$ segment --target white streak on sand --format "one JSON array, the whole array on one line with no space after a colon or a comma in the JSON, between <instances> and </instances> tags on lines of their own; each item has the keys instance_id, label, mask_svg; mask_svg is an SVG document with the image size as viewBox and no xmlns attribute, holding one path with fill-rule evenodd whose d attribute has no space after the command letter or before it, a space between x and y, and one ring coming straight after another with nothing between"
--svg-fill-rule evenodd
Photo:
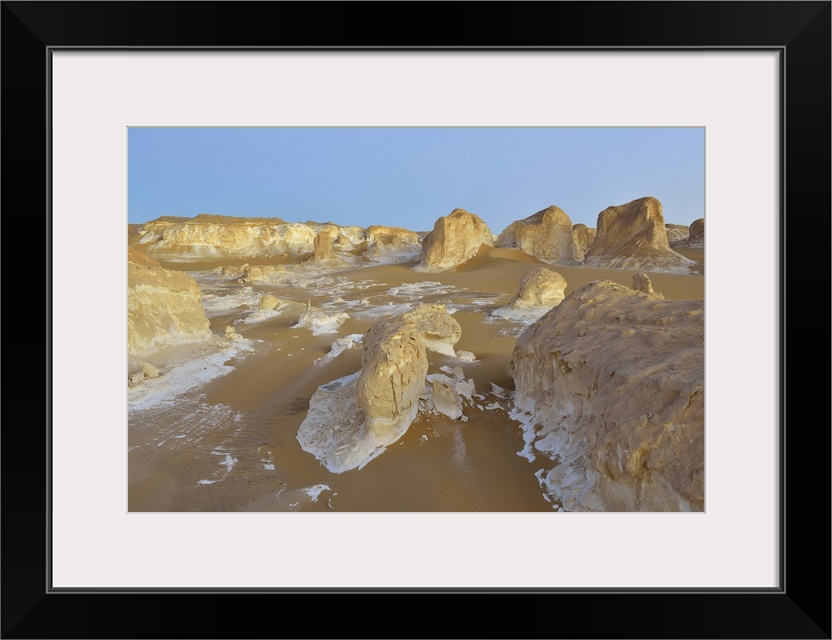
<instances>
[{"instance_id":1,"label":"white streak on sand","mask_svg":"<svg viewBox=\"0 0 832 640\"><path fill-rule=\"evenodd\" d=\"M211 380L232 371L234 367L224 364L232 358L239 358L254 351L254 342L243 338L231 344L228 348L203 355L173 368L157 378L145 380L141 385L128 388L128 412L140 411L159 406L172 406L177 403L177 398L190 390L204 385Z\"/></svg>"}]
</instances>

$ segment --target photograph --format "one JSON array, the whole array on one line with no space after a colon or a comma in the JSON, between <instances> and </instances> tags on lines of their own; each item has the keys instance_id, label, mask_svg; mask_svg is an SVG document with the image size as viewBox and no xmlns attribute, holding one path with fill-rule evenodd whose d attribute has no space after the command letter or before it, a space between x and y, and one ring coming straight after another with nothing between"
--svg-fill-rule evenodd
<instances>
[{"instance_id":1,"label":"photograph","mask_svg":"<svg viewBox=\"0 0 832 640\"><path fill-rule=\"evenodd\" d=\"M830 193L830 2L407 3L2 2L4 196L6 241L7 356L1 627L2 638L269 637L295 634L274 618L308 604L325 612L296 634L320 637L377 636L354 605L377 595L405 598L400 635L607 638L829 638L829 430L807 430L797 411L829 393L810 365L825 318L800 291L828 266ZM460 604L480 600L487 615L460 618ZM20 405L35 412L35 422L8 419ZM822 512L797 504L815 496ZM14 353L17 342L45 352ZM27 338L44 321L43 340Z\"/></svg>"},{"instance_id":2,"label":"photograph","mask_svg":"<svg viewBox=\"0 0 832 640\"><path fill-rule=\"evenodd\" d=\"M705 512L705 127L129 127L128 134L127 407L128 504L129 512Z\"/></svg>"}]
</instances>

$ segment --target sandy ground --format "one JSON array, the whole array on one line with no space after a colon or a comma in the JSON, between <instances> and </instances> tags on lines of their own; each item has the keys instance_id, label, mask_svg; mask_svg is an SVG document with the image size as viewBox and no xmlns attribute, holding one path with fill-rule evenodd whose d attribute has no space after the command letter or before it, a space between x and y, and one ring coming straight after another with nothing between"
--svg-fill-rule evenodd
<instances>
[{"instance_id":1,"label":"sandy ground","mask_svg":"<svg viewBox=\"0 0 832 640\"><path fill-rule=\"evenodd\" d=\"M186 270L201 283L213 332L221 335L231 323L243 339L227 352L210 351L214 359L176 381L175 370L162 367L162 376L130 390L128 473L129 511L457 511L549 511L553 509L534 476L540 466L517 454L523 449L522 430L506 413L508 402L492 394L491 383L512 390L506 369L517 336L525 327L517 322L489 319L489 312L512 298L524 273L542 263L514 249L487 249L458 271L441 273L418 273L406 265L374 265L332 273L306 274L300 269L281 283L256 283L246 288L222 280L212 271L218 264L165 265ZM478 394L477 406L465 406L466 423L435 414L420 414L403 437L362 469L333 475L295 440L313 393L321 385L360 369L360 348L348 350L326 363L315 363L339 336L364 333L382 314L391 315L421 301L447 303L462 327L462 337L455 347L476 354L477 362L469 363L429 352L431 374L443 366L462 366L466 376L474 380ZM315 335L308 329L292 327L299 313L274 317L250 324L243 323L264 291L332 312L345 311L351 316L335 333ZM701 267L696 275L649 273L655 289L671 299L704 299L704 276ZM606 278L630 287L634 271L551 266L568 280L567 294L592 280ZM704 263L703 249L684 249L682 254ZM210 376L215 368L221 373L204 383L199 375Z\"/></svg>"}]
</instances>

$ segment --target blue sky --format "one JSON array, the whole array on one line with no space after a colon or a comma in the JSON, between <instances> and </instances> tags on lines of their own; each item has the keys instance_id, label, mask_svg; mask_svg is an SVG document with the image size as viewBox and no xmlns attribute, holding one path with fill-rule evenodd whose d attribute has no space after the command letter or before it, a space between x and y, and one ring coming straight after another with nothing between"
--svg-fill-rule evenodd
<instances>
[{"instance_id":1,"label":"blue sky","mask_svg":"<svg viewBox=\"0 0 832 640\"><path fill-rule=\"evenodd\" d=\"M704 128L408 128L130 128L128 132L128 222L141 223L165 215L192 217L200 213L281 218L301 222L308 220L366 227L375 223L430 231L436 219L460 207L480 216L496 234L513 222L554 204L561 208L577 223L595 227L599 211L648 195L661 200L666 222L687 225L704 214Z\"/></svg>"}]
</instances>

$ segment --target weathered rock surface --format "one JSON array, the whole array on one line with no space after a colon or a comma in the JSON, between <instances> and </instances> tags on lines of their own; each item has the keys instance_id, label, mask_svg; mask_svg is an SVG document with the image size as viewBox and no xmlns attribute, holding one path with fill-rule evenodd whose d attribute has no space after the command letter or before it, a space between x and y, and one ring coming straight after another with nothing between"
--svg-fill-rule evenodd
<instances>
[{"instance_id":1,"label":"weathered rock surface","mask_svg":"<svg viewBox=\"0 0 832 640\"><path fill-rule=\"evenodd\" d=\"M586 255L593 243L596 235L596 230L581 223L573 225L573 238L575 254L575 259L580 262L584 260Z\"/></svg>"},{"instance_id":2,"label":"weathered rock surface","mask_svg":"<svg viewBox=\"0 0 832 640\"><path fill-rule=\"evenodd\" d=\"M646 273L641 272L633 275L633 289L651 296L659 298L664 298L663 294L656 291L653 287L652 282Z\"/></svg>"},{"instance_id":3,"label":"weathered rock surface","mask_svg":"<svg viewBox=\"0 0 832 640\"><path fill-rule=\"evenodd\" d=\"M688 237L678 242L676 246L682 247L699 248L704 248L705 239L704 218L699 218L690 224Z\"/></svg>"},{"instance_id":4,"label":"weathered rock surface","mask_svg":"<svg viewBox=\"0 0 832 640\"><path fill-rule=\"evenodd\" d=\"M329 314L322 310L313 308L309 305L306 310L293 326L297 328L307 328L311 330L314 335L333 333L337 333L339 328L350 316L344 312Z\"/></svg>"},{"instance_id":5,"label":"weathered rock surface","mask_svg":"<svg viewBox=\"0 0 832 640\"><path fill-rule=\"evenodd\" d=\"M422 246L419 235L415 232L402 228L374 225L366 229L367 243L365 257L372 262L387 263L397 263L415 261L421 256Z\"/></svg>"},{"instance_id":6,"label":"weathered rock surface","mask_svg":"<svg viewBox=\"0 0 832 640\"><path fill-rule=\"evenodd\" d=\"M159 219L147 223L141 227L139 242L148 253L154 256L187 260L284 256L298 256L311 253L314 248L315 231L305 224L284 222L278 218L243 218L207 215L202 214L185 221L170 221Z\"/></svg>"},{"instance_id":7,"label":"weathered rock surface","mask_svg":"<svg viewBox=\"0 0 832 640\"><path fill-rule=\"evenodd\" d=\"M572 264L576 262L572 222L568 215L557 206L553 205L524 219L511 223L500 235L497 240L497 247L515 247L546 262L560 264Z\"/></svg>"},{"instance_id":8,"label":"weathered rock surface","mask_svg":"<svg viewBox=\"0 0 832 640\"><path fill-rule=\"evenodd\" d=\"M596 231L596 237L584 260L584 265L595 267L680 272L687 272L695 263L670 249L661 204L655 197L644 197L623 205L610 207L599 213Z\"/></svg>"},{"instance_id":9,"label":"weathered rock surface","mask_svg":"<svg viewBox=\"0 0 832 640\"><path fill-rule=\"evenodd\" d=\"M260 310L273 310L281 305L281 300L272 294L268 293L264 293L258 305Z\"/></svg>"},{"instance_id":10,"label":"weathered rock surface","mask_svg":"<svg viewBox=\"0 0 832 640\"><path fill-rule=\"evenodd\" d=\"M475 256L483 244L493 245L493 235L484 221L477 216L462 209L455 209L447 216L440 217L436 222L433 229L423 240L420 264L415 269L425 271L440 271L453 269Z\"/></svg>"},{"instance_id":11,"label":"weathered rock surface","mask_svg":"<svg viewBox=\"0 0 832 640\"><path fill-rule=\"evenodd\" d=\"M672 247L679 243L679 242L687 239L689 235L689 227L684 225L672 224L666 223L665 226L669 245Z\"/></svg>"},{"instance_id":12,"label":"weathered rock surface","mask_svg":"<svg viewBox=\"0 0 832 640\"><path fill-rule=\"evenodd\" d=\"M202 294L196 281L185 273L162 268L157 262L131 246L128 250L128 353L132 361L138 362L166 347L175 346L213 339L209 321L201 304Z\"/></svg>"},{"instance_id":13,"label":"weathered rock surface","mask_svg":"<svg viewBox=\"0 0 832 640\"><path fill-rule=\"evenodd\" d=\"M424 390L428 367L427 348L453 354L453 346L462 334L459 325L442 305L420 305L416 309L379 321L363 337L362 366L360 372L321 386L312 397L308 415L300 427L297 438L304 450L313 454L332 472L338 473L363 466L404 434L419 411L418 401Z\"/></svg>"},{"instance_id":14,"label":"weathered rock surface","mask_svg":"<svg viewBox=\"0 0 832 640\"><path fill-rule=\"evenodd\" d=\"M313 248L314 248L313 261L317 262L330 261L335 257L334 250L334 242L338 235L338 229L333 225L326 225L317 234L314 239Z\"/></svg>"},{"instance_id":15,"label":"weathered rock surface","mask_svg":"<svg viewBox=\"0 0 832 640\"><path fill-rule=\"evenodd\" d=\"M538 319L563 300L567 282L562 275L545 267L538 267L527 272L521 279L518 294L504 306L494 310L491 315L498 317L514 317L531 320Z\"/></svg>"},{"instance_id":16,"label":"weathered rock surface","mask_svg":"<svg viewBox=\"0 0 832 640\"><path fill-rule=\"evenodd\" d=\"M516 344L508 371L516 386L514 417L525 424L527 446L521 454L547 465L537 474L541 484L566 511L699 511L704 510L704 301L658 299L603 279L582 286L522 334Z\"/></svg>"}]
</instances>

